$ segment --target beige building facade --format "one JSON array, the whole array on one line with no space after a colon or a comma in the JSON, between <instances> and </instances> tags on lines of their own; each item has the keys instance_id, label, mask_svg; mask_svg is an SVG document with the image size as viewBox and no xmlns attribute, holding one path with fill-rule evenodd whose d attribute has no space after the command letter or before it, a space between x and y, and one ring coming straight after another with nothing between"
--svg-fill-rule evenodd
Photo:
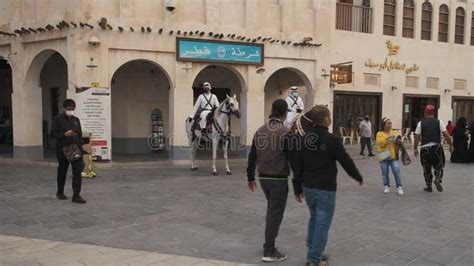
<instances>
[{"instance_id":1,"label":"beige building facade","mask_svg":"<svg viewBox=\"0 0 474 266\"><path fill-rule=\"evenodd\" d=\"M203 82L209 81L218 97L236 94L242 116L230 120L235 149L246 151L253 133L267 118L272 100L286 97L290 86L296 85L307 109L318 104L327 104L333 111L334 131L338 132L340 127L353 128L361 114L368 113L377 121L383 116L392 117L396 128L410 128L421 105L435 101L440 119L451 120L462 114L473 119L474 100L472 19L473 1L439 0L426 1L432 5L430 40L426 40L425 20L421 21L425 1L413 1L413 38L410 34L409 11L402 1L381 1L255 0L86 0L71 1L51 0L4 0L0 8L0 42L1 70L0 107L3 113L11 116L13 123L13 158L36 159L44 157L44 150L52 145L47 135L53 117L60 112L63 98L76 98L76 87L96 85L110 89L111 147L113 153L151 153L148 143L152 130L150 115L154 109L161 109L169 157L176 160L189 158L184 123L191 112L193 103ZM264 44L263 64L177 60L177 38L183 37L220 43L237 42L248 44ZM331 71L347 62L352 64L352 82L343 84L332 80ZM441 5L449 7L447 33L438 33L439 29L447 26L439 21ZM386 4L395 5L394 14L384 14ZM460 16L455 16L460 7L464 10L463 26L461 31ZM447 35L447 42L437 41L439 36ZM388 49L387 40L392 44Z\"/></svg>"}]
</instances>

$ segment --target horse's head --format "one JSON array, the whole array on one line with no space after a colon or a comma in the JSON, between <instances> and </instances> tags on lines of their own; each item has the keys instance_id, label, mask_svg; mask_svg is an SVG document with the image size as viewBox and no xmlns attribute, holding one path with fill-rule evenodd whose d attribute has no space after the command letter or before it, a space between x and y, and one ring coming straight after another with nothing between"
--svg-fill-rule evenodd
<instances>
[{"instance_id":1,"label":"horse's head","mask_svg":"<svg viewBox=\"0 0 474 266\"><path fill-rule=\"evenodd\" d=\"M240 118L240 115L239 104L236 98L236 97L235 93L231 98L228 94L227 96L226 103L226 107L230 115L234 115L238 118Z\"/></svg>"}]
</instances>

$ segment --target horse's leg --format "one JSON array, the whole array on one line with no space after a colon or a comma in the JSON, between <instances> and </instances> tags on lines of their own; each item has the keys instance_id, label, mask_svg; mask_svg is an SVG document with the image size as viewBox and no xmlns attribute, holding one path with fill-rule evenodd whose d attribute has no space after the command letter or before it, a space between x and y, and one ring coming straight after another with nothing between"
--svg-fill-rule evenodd
<instances>
[{"instance_id":1,"label":"horse's leg","mask_svg":"<svg viewBox=\"0 0 474 266\"><path fill-rule=\"evenodd\" d=\"M191 141L191 171L199 170L198 169L198 168L195 161L196 156L196 152L199 139L197 138L195 138L194 141Z\"/></svg>"},{"instance_id":2,"label":"horse's leg","mask_svg":"<svg viewBox=\"0 0 474 266\"><path fill-rule=\"evenodd\" d=\"M225 139L223 144L223 148L225 163L226 167L227 175L231 175L231 172L229 168L228 157L228 143L229 143L228 139Z\"/></svg>"},{"instance_id":3,"label":"horse's leg","mask_svg":"<svg viewBox=\"0 0 474 266\"><path fill-rule=\"evenodd\" d=\"M213 170L213 175L218 175L218 173L216 169L216 162L217 152L218 140L218 136L213 134L215 136L212 136L212 142L213 160L212 168Z\"/></svg>"}]
</instances>

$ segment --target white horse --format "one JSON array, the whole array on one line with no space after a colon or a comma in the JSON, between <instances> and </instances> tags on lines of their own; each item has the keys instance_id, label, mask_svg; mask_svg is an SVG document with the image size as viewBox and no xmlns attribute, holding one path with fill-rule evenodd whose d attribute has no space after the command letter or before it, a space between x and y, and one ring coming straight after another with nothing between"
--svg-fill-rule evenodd
<instances>
[{"instance_id":1,"label":"white horse","mask_svg":"<svg viewBox=\"0 0 474 266\"><path fill-rule=\"evenodd\" d=\"M229 167L227 151L228 147L230 127L229 126L229 120L231 115L234 115L238 118L240 118L239 104L234 93L234 97L227 96L227 97L214 112L212 131L205 134L208 139L211 140L213 155L213 163L212 165L213 175L218 175L216 168L216 164L217 150L220 139L223 141L223 148L226 167L227 175L232 175ZM203 136L200 130L194 130L194 140L193 137L192 126L195 122L194 120L190 122L186 122L185 126L191 148L191 171L199 170L198 169L195 159L197 149Z\"/></svg>"}]
</instances>

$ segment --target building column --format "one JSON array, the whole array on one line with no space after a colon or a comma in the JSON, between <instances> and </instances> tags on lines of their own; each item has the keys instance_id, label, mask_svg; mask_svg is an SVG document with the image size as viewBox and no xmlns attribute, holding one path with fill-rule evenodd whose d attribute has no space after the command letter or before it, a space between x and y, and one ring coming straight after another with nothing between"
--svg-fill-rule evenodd
<instances>
[{"instance_id":1,"label":"building column","mask_svg":"<svg viewBox=\"0 0 474 266\"><path fill-rule=\"evenodd\" d=\"M192 110L193 106L193 84L194 70L191 62L176 62L175 73L175 81L170 91L170 131L172 134L169 139L170 148L169 149L170 153L169 154L170 159L177 160L186 160L190 159L189 140L188 140L185 128L185 122Z\"/></svg>"},{"instance_id":2,"label":"building column","mask_svg":"<svg viewBox=\"0 0 474 266\"><path fill-rule=\"evenodd\" d=\"M439 7L441 3L438 2L440 1L433 1L432 6L432 41L438 42L438 38L439 22Z\"/></svg>"},{"instance_id":3,"label":"building column","mask_svg":"<svg viewBox=\"0 0 474 266\"><path fill-rule=\"evenodd\" d=\"M383 35L383 28L384 8L384 1L371 1L372 13L372 33L376 35Z\"/></svg>"},{"instance_id":4,"label":"building column","mask_svg":"<svg viewBox=\"0 0 474 266\"><path fill-rule=\"evenodd\" d=\"M414 31L414 36L415 40L421 40L421 29L422 25L421 21L422 15L422 3L419 3L415 2L415 12Z\"/></svg>"},{"instance_id":5,"label":"building column","mask_svg":"<svg viewBox=\"0 0 474 266\"><path fill-rule=\"evenodd\" d=\"M243 153L247 154L250 149L254 133L266 120L264 111L265 105L265 101L264 88L266 80L263 80L262 75L255 72L255 67L249 65L248 69L247 82L247 91L242 91L240 107L242 116L240 118L244 120L243 127L241 130L244 135L241 138L241 145L244 146Z\"/></svg>"},{"instance_id":6,"label":"building column","mask_svg":"<svg viewBox=\"0 0 474 266\"><path fill-rule=\"evenodd\" d=\"M29 66L26 66L17 56L10 63L12 70L12 84L13 88L12 99L12 106L13 144L13 155L14 159L25 160L35 160L43 158L42 117L42 88L39 86L39 76L42 66L32 66L31 73L27 76ZM22 49L13 49L19 54L23 54ZM34 79L33 77L38 77L38 79Z\"/></svg>"},{"instance_id":7,"label":"building column","mask_svg":"<svg viewBox=\"0 0 474 266\"><path fill-rule=\"evenodd\" d=\"M395 13L396 11L395 26L395 37L402 38L403 36L403 13L404 5L403 1L397 1L396 4L397 4L396 7Z\"/></svg>"}]
</instances>

